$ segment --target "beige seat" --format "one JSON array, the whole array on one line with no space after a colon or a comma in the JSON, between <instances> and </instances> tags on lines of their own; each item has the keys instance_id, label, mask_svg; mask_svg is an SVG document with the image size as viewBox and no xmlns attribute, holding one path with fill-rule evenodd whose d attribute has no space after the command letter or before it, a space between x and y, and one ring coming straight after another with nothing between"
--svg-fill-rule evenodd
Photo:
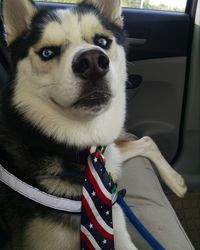
<instances>
[{"instance_id":1,"label":"beige seat","mask_svg":"<svg viewBox=\"0 0 200 250\"><path fill-rule=\"evenodd\" d=\"M192 245L180 223L174 211L164 193L162 189L158 179L151 164L147 159L139 157L126 162L123 170L123 177L121 182L119 186L127 189L126 199L128 203L137 216L141 221L164 247L168 250L190 250L195 248ZM139 250L147 250L152 249L140 235L133 227L128 221L127 223L129 232L130 232L133 242L137 246Z\"/></svg>"}]
</instances>

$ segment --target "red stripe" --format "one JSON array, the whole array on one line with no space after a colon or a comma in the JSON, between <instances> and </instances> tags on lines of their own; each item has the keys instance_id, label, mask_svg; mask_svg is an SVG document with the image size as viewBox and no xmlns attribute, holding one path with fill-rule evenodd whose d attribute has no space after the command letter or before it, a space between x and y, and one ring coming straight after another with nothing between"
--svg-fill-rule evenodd
<instances>
[{"instance_id":1,"label":"red stripe","mask_svg":"<svg viewBox=\"0 0 200 250\"><path fill-rule=\"evenodd\" d=\"M99 159L104 163L104 158L103 160L102 156L99 151L97 151L94 153L96 158Z\"/></svg>"},{"instance_id":2,"label":"red stripe","mask_svg":"<svg viewBox=\"0 0 200 250\"><path fill-rule=\"evenodd\" d=\"M113 234L111 234L104 230L104 229L99 223L96 219L96 218L93 213L87 201L84 196L83 194L82 199L82 204L85 209L86 212L90 218L92 222L96 228L103 236L109 240L114 240L114 238Z\"/></svg>"},{"instance_id":3,"label":"red stripe","mask_svg":"<svg viewBox=\"0 0 200 250\"><path fill-rule=\"evenodd\" d=\"M81 231L80 234L81 240L83 240L87 246L87 249L91 250L95 250L95 249L86 235Z\"/></svg>"},{"instance_id":4,"label":"red stripe","mask_svg":"<svg viewBox=\"0 0 200 250\"><path fill-rule=\"evenodd\" d=\"M111 207L112 205L112 200L107 198L102 191L99 186L92 173L91 172L90 167L87 165L85 169L87 177L88 177L90 181L93 186L93 187L101 200L107 205Z\"/></svg>"}]
</instances>

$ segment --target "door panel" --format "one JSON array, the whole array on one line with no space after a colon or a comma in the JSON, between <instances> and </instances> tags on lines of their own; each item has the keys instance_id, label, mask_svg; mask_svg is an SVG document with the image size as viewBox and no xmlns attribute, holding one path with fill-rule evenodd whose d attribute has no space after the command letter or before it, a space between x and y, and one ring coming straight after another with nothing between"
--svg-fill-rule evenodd
<instances>
[{"instance_id":1,"label":"door panel","mask_svg":"<svg viewBox=\"0 0 200 250\"><path fill-rule=\"evenodd\" d=\"M175 163L175 167L184 175L187 182L191 190L200 190L200 69L199 71L200 63L200 1L198 1L197 11L196 16L193 35L192 51L191 55L190 64L189 77L187 89L186 93L186 97L185 114L183 122L183 134L181 142L182 146L180 153L177 158Z\"/></svg>"},{"instance_id":2,"label":"door panel","mask_svg":"<svg viewBox=\"0 0 200 250\"><path fill-rule=\"evenodd\" d=\"M188 41L190 29L190 19L188 14L158 11L128 9L124 9L125 28L129 36L129 40L134 42L128 46L129 48L127 56L128 64L129 82L129 86L131 85L130 80L134 75L138 76L142 79L140 84L133 85L133 89L129 88L127 92L128 97L127 129L139 137L148 135L154 138L166 159L171 162L175 157L179 147L180 135L180 130L182 114L182 108L184 93L187 61L188 47ZM136 39L143 42L138 44L133 41Z\"/></svg>"},{"instance_id":3,"label":"door panel","mask_svg":"<svg viewBox=\"0 0 200 250\"><path fill-rule=\"evenodd\" d=\"M170 161L174 158L178 148L179 140L179 131L181 116L184 86L186 65L186 57L176 57L172 58L152 59L147 60L135 61L133 64L129 63L129 74L141 75L143 79L142 84L136 89L126 91L128 94L128 107L127 126L128 130L140 137L144 135L150 135L156 140L165 157Z\"/></svg>"},{"instance_id":4,"label":"door panel","mask_svg":"<svg viewBox=\"0 0 200 250\"><path fill-rule=\"evenodd\" d=\"M160 11L156 11L131 9L124 9L124 20L125 28L130 38L146 39L146 41L144 44L136 46L132 45L129 46L128 59L129 61L153 58L160 58L171 57L186 56L188 48L188 39L190 19L188 14L182 13Z\"/></svg>"}]
</instances>

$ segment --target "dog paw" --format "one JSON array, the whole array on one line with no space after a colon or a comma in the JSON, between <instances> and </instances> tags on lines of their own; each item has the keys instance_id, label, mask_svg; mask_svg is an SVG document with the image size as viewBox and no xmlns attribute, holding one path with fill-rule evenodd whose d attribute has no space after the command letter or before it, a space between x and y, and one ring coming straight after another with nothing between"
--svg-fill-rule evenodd
<instances>
[{"instance_id":1,"label":"dog paw","mask_svg":"<svg viewBox=\"0 0 200 250\"><path fill-rule=\"evenodd\" d=\"M187 191L187 187L184 180L182 176L175 171L176 170L171 169L170 172L168 170L167 172L162 174L162 176L161 176L166 183L169 187L177 196L183 198Z\"/></svg>"}]
</instances>

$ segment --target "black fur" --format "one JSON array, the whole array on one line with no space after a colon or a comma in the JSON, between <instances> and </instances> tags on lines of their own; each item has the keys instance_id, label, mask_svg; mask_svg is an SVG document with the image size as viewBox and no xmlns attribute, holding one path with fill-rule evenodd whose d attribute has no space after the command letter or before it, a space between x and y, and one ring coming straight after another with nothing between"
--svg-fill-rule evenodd
<instances>
[{"instance_id":1,"label":"black fur","mask_svg":"<svg viewBox=\"0 0 200 250\"><path fill-rule=\"evenodd\" d=\"M88 156L88 152L84 150L59 143L54 140L45 136L38 130L28 122L23 117L12 105L10 99L12 95L12 86L7 88L3 94L2 103L0 115L0 163L9 171L20 179L27 183L44 191L48 191L42 186L40 186L36 179L39 176L64 180L70 183L76 183L81 186L84 176L84 165ZM73 230L79 230L80 224L79 219L80 219L79 215L62 212L54 210L38 204L20 195L0 182L0 227L1 229L3 219L3 225L10 238L9 242L11 249L22 250L22 246L24 234L28 221L30 221L36 216L39 218L48 219L53 222L69 227ZM44 169L54 162L59 165L63 170L58 173L51 175ZM75 195L67 197L76 200L80 200L80 195L74 196Z\"/></svg>"},{"instance_id":2,"label":"black fur","mask_svg":"<svg viewBox=\"0 0 200 250\"><path fill-rule=\"evenodd\" d=\"M57 157L63 159L63 166L68 172L67 165L84 165L86 161L88 154L84 149L73 147L66 144L60 143L56 141L53 138L45 136L37 127L33 125L23 117L11 103L13 88L11 87L5 90L2 97L1 118L1 123L2 127L6 128L3 134L5 136L4 140L5 140L4 148L6 148L6 144L13 143L13 138L17 146L19 144L18 150L19 156L17 157L22 158L26 156L20 150L20 145L24 145L23 152L24 148L27 152L25 153L31 152L30 159L24 159L25 164L27 164L27 160L31 161L31 159L34 159L34 164L41 161L41 159L48 158L53 158ZM21 165L20 168L23 169L29 168L30 172L30 166ZM16 173L19 169L19 165L13 169ZM13 164L10 165L15 165L14 162L17 159L13 159ZM5 132L10 133L5 135ZM20 177L24 180L23 176ZM35 172L35 166L33 170ZM68 162L68 164L65 163Z\"/></svg>"},{"instance_id":3,"label":"black fur","mask_svg":"<svg viewBox=\"0 0 200 250\"><path fill-rule=\"evenodd\" d=\"M41 37L44 28L48 22L55 21L59 23L60 23L60 20L56 13L54 9L38 9L38 13L33 17L29 30L24 33L13 42L10 46L10 50L12 62L12 66L15 68L18 61L26 57L31 46L32 46L38 42Z\"/></svg>"},{"instance_id":4,"label":"black fur","mask_svg":"<svg viewBox=\"0 0 200 250\"><path fill-rule=\"evenodd\" d=\"M41 37L43 29L47 23L53 21L60 22L59 18L56 14L55 10L46 10L41 9L33 18L29 30L16 39L10 46L12 65L10 82L3 91L1 99L0 116L0 162L12 173L22 180L42 190L46 191L44 187L39 184L37 177L41 175L50 178L60 178L72 184L76 184L80 187L84 176L84 167L88 154L83 148L72 147L66 143L62 143L56 142L53 138L45 136L38 128L25 119L21 113L13 106L12 101L14 86L14 82L16 75L16 66L18 61L26 57L31 46L37 43ZM23 197L5 186L4 184L0 183L0 214L9 224L8 231L12 232L11 237L16 237L19 241L23 241L23 235L27 222L36 216L41 217L48 217L52 220L69 226L72 230L80 227L79 216L74 215L70 215L47 208L37 204ZM94 6L86 4L80 4L72 10L76 11L80 16L92 12L96 14L104 27L112 32L116 39L118 44L125 47L126 43L125 33L122 29L102 16ZM62 171L51 176L45 169L54 162L60 166ZM80 195L67 197L80 200ZM18 231L20 225L20 233Z\"/></svg>"},{"instance_id":5,"label":"black fur","mask_svg":"<svg viewBox=\"0 0 200 250\"><path fill-rule=\"evenodd\" d=\"M38 9L38 13L33 17L29 31L27 31L23 34L16 40L10 45L10 49L12 60L13 66L15 67L18 61L26 57L31 46L37 43L41 36L44 28L48 22L55 21L59 23L61 22L57 14L56 13L55 8L51 9ZM114 23L111 22L102 15L100 13L97 8L91 4L81 3L72 9L72 10L80 15L85 15L89 13L94 13L98 18L104 27L108 30L112 32L115 37L118 44L119 45L123 46L126 51L127 45L127 39L125 31Z\"/></svg>"},{"instance_id":6,"label":"black fur","mask_svg":"<svg viewBox=\"0 0 200 250\"><path fill-rule=\"evenodd\" d=\"M81 19L81 15L85 15L89 13L92 13L96 15L100 21L101 23L105 28L106 29L112 32L115 37L118 44L119 45L123 46L126 50L127 46L127 40L126 33L121 27L116 25L116 24L111 22L102 15L100 13L98 9L94 5L82 2L78 6L74 8L74 12L78 13L80 16Z\"/></svg>"}]
</instances>

